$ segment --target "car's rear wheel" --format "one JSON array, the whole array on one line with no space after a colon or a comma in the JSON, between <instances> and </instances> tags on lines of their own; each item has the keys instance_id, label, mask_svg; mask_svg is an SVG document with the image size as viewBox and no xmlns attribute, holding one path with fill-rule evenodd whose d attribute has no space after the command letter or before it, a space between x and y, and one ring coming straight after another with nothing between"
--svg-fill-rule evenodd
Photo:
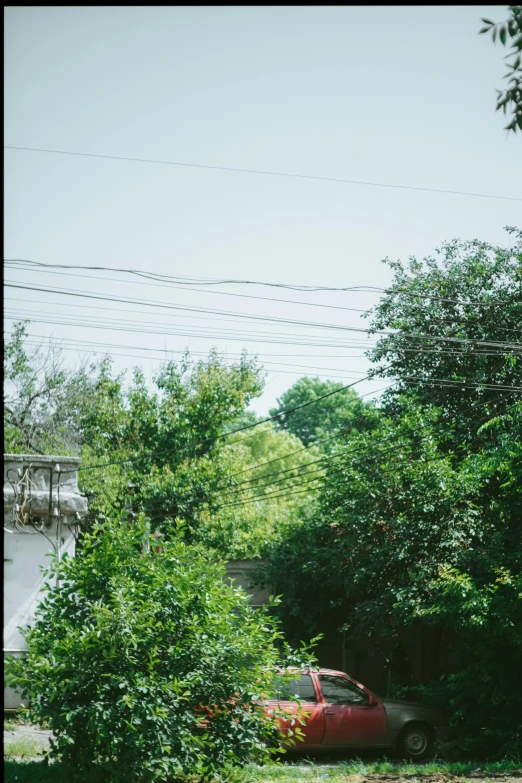
<instances>
[{"instance_id":1,"label":"car's rear wheel","mask_svg":"<svg viewBox=\"0 0 522 783\"><path fill-rule=\"evenodd\" d=\"M397 745L397 750L400 756L415 761L420 761L428 758L433 754L434 740L433 733L428 726L420 723L412 723L405 727L401 733Z\"/></svg>"}]
</instances>

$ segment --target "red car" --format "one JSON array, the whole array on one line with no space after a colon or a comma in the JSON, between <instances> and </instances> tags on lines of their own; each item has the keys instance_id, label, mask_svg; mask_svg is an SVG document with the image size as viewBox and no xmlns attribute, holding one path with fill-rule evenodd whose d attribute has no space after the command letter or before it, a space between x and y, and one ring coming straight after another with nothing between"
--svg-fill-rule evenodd
<instances>
[{"instance_id":1,"label":"red car","mask_svg":"<svg viewBox=\"0 0 522 783\"><path fill-rule=\"evenodd\" d=\"M428 758L432 753L436 739L444 739L447 733L447 718L442 713L419 704L391 699L382 699L343 672L326 669L316 671L308 670L297 672L295 677L289 684L281 685L275 698L268 701L265 708L269 713L278 707L289 715L288 720L278 719L284 733L299 727L304 735L304 740L295 742L294 750L379 749L393 751L404 757L418 761ZM304 726L294 720L300 707L309 713Z\"/></svg>"}]
</instances>

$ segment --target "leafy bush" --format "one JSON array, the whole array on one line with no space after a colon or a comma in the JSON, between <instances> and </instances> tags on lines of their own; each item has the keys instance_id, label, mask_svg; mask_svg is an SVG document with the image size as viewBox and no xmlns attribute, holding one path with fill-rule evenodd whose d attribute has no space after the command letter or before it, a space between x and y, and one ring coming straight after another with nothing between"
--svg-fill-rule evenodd
<instances>
[{"instance_id":1,"label":"leafy bush","mask_svg":"<svg viewBox=\"0 0 522 783\"><path fill-rule=\"evenodd\" d=\"M204 550L186 544L180 537L165 544L161 553L143 548L145 525L142 519L132 531L105 521L84 537L81 552L73 559L54 560L48 572L49 582L32 628L25 632L29 655L22 660L11 658L7 664L7 680L31 699L31 719L38 723L46 722L54 734L50 756L61 760L79 779L99 774L109 781L163 780L190 774L218 779L240 762L267 759L271 748L280 745L273 719L264 714L259 701L269 694L283 650L286 665L300 665L267 613L252 608L245 593L226 584L223 565L209 562Z\"/></svg>"}]
</instances>

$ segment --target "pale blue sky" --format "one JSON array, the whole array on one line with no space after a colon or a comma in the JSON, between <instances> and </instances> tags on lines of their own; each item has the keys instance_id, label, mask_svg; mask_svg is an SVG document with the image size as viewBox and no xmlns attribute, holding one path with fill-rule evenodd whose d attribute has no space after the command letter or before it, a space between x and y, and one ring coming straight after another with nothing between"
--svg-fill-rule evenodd
<instances>
[{"instance_id":1,"label":"pale blue sky","mask_svg":"<svg viewBox=\"0 0 522 783\"><path fill-rule=\"evenodd\" d=\"M297 173L518 197L522 196L521 138L503 131L506 119L494 111L495 89L502 84L504 51L478 32L481 16L504 19L504 6L400 7L226 7L218 8L132 7L6 8L5 144ZM176 275L227 277L337 286L386 285L391 277L380 259L430 254L443 240L458 236L507 243L503 225L521 224L522 202L95 159L5 150L5 257L56 263L137 268ZM57 320L92 318L89 326L35 323L30 333L125 346L114 350L117 368L142 363L149 378L159 359L139 348L206 351L213 344L232 355L244 346L270 359L267 389L254 408L262 413L310 365L323 377L352 379L368 368L359 343L342 349L266 343L254 332L271 330L273 340L350 340L338 332L236 322L222 322L153 313L117 304L109 311L88 309L88 301L7 289L8 313L54 313ZM8 271L6 279L190 305L364 327L356 313L105 281ZM102 318L142 320L183 333L171 336L94 328ZM294 299L359 308L371 305L374 295L333 294L293 294ZM292 299L278 290L235 286L223 290ZM220 340L224 327L235 330ZM247 329L253 342L241 341ZM377 388L361 383L361 392Z\"/></svg>"}]
</instances>

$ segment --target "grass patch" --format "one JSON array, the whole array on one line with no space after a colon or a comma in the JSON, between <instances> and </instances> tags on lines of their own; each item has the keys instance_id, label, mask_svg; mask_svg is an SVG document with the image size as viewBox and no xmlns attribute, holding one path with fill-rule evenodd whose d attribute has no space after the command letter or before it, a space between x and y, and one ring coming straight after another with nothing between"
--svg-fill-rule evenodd
<instances>
[{"instance_id":1,"label":"grass patch","mask_svg":"<svg viewBox=\"0 0 522 783\"><path fill-rule=\"evenodd\" d=\"M522 776L522 764L518 761L507 760L487 763L473 762L453 762L433 761L422 764L416 764L389 760L367 761L359 759L330 761L327 766L318 755L313 760L302 758L280 764L267 765L262 767L249 766L245 770L244 783L314 783L360 783L370 776L390 776L390 778L421 778L429 776L468 778L483 781L501 776L506 778Z\"/></svg>"},{"instance_id":2,"label":"grass patch","mask_svg":"<svg viewBox=\"0 0 522 783\"><path fill-rule=\"evenodd\" d=\"M361 783L370 776L389 775L392 781L407 778L420 781L423 777L440 775L442 782L447 774L447 783L455 776L459 779L459 783L468 779L474 783L479 779L483 783L488 780L493 780L499 776L506 778L522 776L522 763L514 761L501 761L489 763L465 762L459 763L429 762L425 764L411 764L384 760L367 762L360 759L356 759L323 765L318 757L317 762L302 759L293 763L271 764L260 767L252 765L245 767L240 777L243 783ZM8 783L71 783L60 763L52 763L45 767L41 761L25 760L4 759L4 780Z\"/></svg>"},{"instance_id":3,"label":"grass patch","mask_svg":"<svg viewBox=\"0 0 522 783\"><path fill-rule=\"evenodd\" d=\"M492 775L503 774L507 775L517 771L522 772L522 765L519 761L505 760L493 762L447 762L434 760L421 764L415 764L407 762L383 760L367 763L358 759L350 761L341 762L340 766L346 774L388 774L400 776L422 776L438 774L442 775L446 774L460 776L464 776L474 773L484 775L488 774Z\"/></svg>"},{"instance_id":4,"label":"grass patch","mask_svg":"<svg viewBox=\"0 0 522 783\"><path fill-rule=\"evenodd\" d=\"M43 740L41 740L25 737L18 737L10 741L4 741L4 758L34 758L48 748L48 743Z\"/></svg>"}]
</instances>

